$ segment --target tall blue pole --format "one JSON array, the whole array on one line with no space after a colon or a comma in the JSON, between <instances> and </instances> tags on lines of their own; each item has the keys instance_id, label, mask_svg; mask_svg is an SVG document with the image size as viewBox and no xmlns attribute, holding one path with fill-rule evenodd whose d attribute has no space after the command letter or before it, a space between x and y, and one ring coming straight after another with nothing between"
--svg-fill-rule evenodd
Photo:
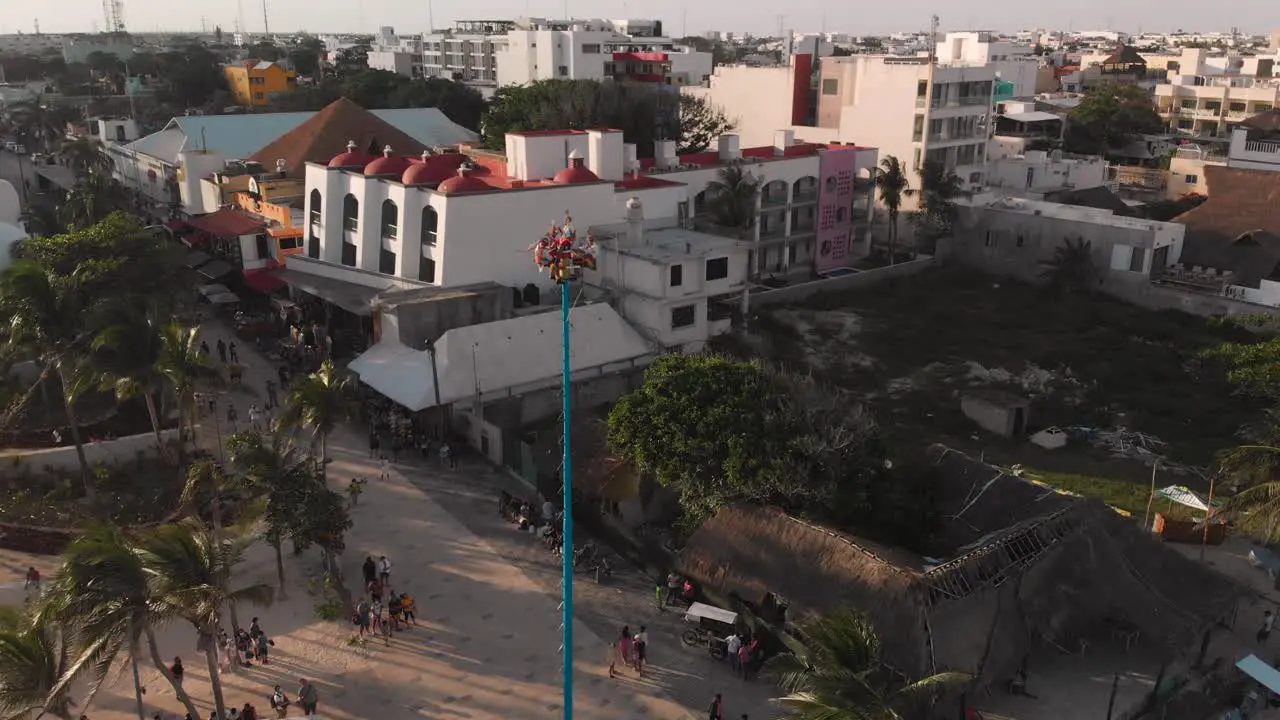
<instances>
[{"instance_id":1,"label":"tall blue pole","mask_svg":"<svg viewBox=\"0 0 1280 720\"><path fill-rule=\"evenodd\" d=\"M570 303L571 280L567 279L561 284L562 337L563 447L563 602L563 670L564 720L572 720L573 716L573 563L574 557L572 503L571 418Z\"/></svg>"}]
</instances>

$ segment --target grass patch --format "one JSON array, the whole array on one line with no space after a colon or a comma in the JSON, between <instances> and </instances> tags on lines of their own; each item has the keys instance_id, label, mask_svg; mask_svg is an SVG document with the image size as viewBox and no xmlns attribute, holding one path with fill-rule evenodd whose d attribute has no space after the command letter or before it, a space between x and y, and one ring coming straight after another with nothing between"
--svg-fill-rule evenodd
<instances>
[{"instance_id":1,"label":"grass patch","mask_svg":"<svg viewBox=\"0 0 1280 720\"><path fill-rule=\"evenodd\" d=\"M1060 473L1035 470L1027 470L1022 474L1027 478L1041 482L1052 487L1085 497L1097 499L1138 519L1142 518L1147 511L1150 492L1150 486L1123 480L1067 473ZM1157 496L1151 507L1151 513L1162 512L1174 519L1191 519L1195 513L1193 509L1173 503L1171 510L1169 500Z\"/></svg>"}]
</instances>

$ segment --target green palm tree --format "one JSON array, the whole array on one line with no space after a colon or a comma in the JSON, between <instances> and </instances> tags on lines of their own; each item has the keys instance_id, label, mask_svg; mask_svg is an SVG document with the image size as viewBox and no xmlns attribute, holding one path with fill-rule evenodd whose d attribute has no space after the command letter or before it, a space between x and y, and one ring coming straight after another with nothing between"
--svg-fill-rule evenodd
<instances>
[{"instance_id":1,"label":"green palm tree","mask_svg":"<svg viewBox=\"0 0 1280 720\"><path fill-rule=\"evenodd\" d=\"M58 139L65 136L65 124L53 107L46 104L42 95L34 99L11 104L6 109L14 134L21 138L29 151L48 151L55 146Z\"/></svg>"},{"instance_id":2,"label":"green palm tree","mask_svg":"<svg viewBox=\"0 0 1280 720\"><path fill-rule=\"evenodd\" d=\"M287 598L282 549L283 539L295 534L299 512L305 512L303 501L311 485L323 485L323 480L315 472L313 463L295 447L289 437L277 430L268 434L246 431L231 436L227 443L228 459L236 471L235 483L242 492L252 497L265 500L265 537L275 550L279 587L277 599Z\"/></svg>"},{"instance_id":3,"label":"green palm tree","mask_svg":"<svg viewBox=\"0 0 1280 720\"><path fill-rule=\"evenodd\" d=\"M166 378L160 371L159 360L162 347L160 331L151 317L137 317L127 306L122 306L113 314L117 316L104 322L106 326L93 340L92 364L101 380L102 388L113 390L119 401L142 397L146 405L159 453L163 457L168 457L161 434L162 424L156 398L165 388Z\"/></svg>"},{"instance_id":4,"label":"green palm tree","mask_svg":"<svg viewBox=\"0 0 1280 720\"><path fill-rule=\"evenodd\" d=\"M959 214L956 200L972 195L965 188L964 180L953 172L948 171L943 163L936 161L926 161L920 172L920 211L917 223L918 229L930 242L950 234Z\"/></svg>"},{"instance_id":5,"label":"green palm tree","mask_svg":"<svg viewBox=\"0 0 1280 720\"><path fill-rule=\"evenodd\" d=\"M56 154L60 161L75 172L77 176L96 175L111 176L114 164L103 143L96 138L84 136L64 140L59 144Z\"/></svg>"},{"instance_id":6,"label":"green palm tree","mask_svg":"<svg viewBox=\"0 0 1280 720\"><path fill-rule=\"evenodd\" d=\"M37 385L51 375L60 381L63 407L77 455L86 496L92 501L96 496L91 480L91 474L81 438L75 404L76 397L87 388L83 359L90 347L94 333L88 318L95 310L95 299L85 292L80 269L65 277L32 262L20 262L10 267L0 278L0 314L9 318L7 343L11 351L36 361L44 370ZM18 405L24 404L27 393Z\"/></svg>"},{"instance_id":7,"label":"green palm tree","mask_svg":"<svg viewBox=\"0 0 1280 720\"><path fill-rule=\"evenodd\" d=\"M317 371L299 380L292 385L281 418L282 424L287 427L311 427L313 434L313 442L318 439L321 451L321 463L328 461L327 440L337 423L350 417L353 409L353 401L349 393L350 382L348 377L339 375L331 360L326 360Z\"/></svg>"},{"instance_id":8,"label":"green palm tree","mask_svg":"<svg viewBox=\"0 0 1280 720\"><path fill-rule=\"evenodd\" d=\"M801 635L805 640L803 653L777 655L766 663L765 670L776 677L786 695L775 700L788 711L788 717L800 720L900 720L908 710L931 701L939 690L967 682L971 677L961 673L943 673L902 685L892 685L886 680L888 674L881 662L881 644L870 622L862 614L852 611L842 611L811 619L800 624Z\"/></svg>"},{"instance_id":9,"label":"green palm tree","mask_svg":"<svg viewBox=\"0 0 1280 720\"><path fill-rule=\"evenodd\" d=\"M128 205L127 195L122 185L108 174L91 174L79 178L59 210L60 219L69 227L82 229L95 225L114 213L125 209Z\"/></svg>"},{"instance_id":10,"label":"green palm tree","mask_svg":"<svg viewBox=\"0 0 1280 720\"><path fill-rule=\"evenodd\" d=\"M180 427L185 416L190 432L190 436L194 442L197 414L195 394L201 389L216 389L225 385L225 378L207 355L201 351L201 331L199 327L189 327L173 321L158 328L160 346L155 369L164 377L173 393L178 406Z\"/></svg>"},{"instance_id":11,"label":"green palm tree","mask_svg":"<svg viewBox=\"0 0 1280 720\"><path fill-rule=\"evenodd\" d=\"M1094 259L1091 241L1080 238L1066 238L1063 244L1055 248L1051 258L1040 263L1041 269L1039 276L1056 292L1074 295L1084 295L1090 293L1101 284L1102 276L1101 271Z\"/></svg>"},{"instance_id":12,"label":"green palm tree","mask_svg":"<svg viewBox=\"0 0 1280 720\"><path fill-rule=\"evenodd\" d=\"M740 160L729 164L719 170L714 180L708 182L705 190L709 209L718 225L743 231L754 226L756 214L756 199L759 192L760 183L744 166Z\"/></svg>"},{"instance_id":13,"label":"green palm tree","mask_svg":"<svg viewBox=\"0 0 1280 720\"><path fill-rule=\"evenodd\" d=\"M17 627L0 630L0 716L10 720L24 720L48 713L69 720L73 717L71 709L74 705L68 687L59 681L68 673L71 651L61 628L54 624L24 624Z\"/></svg>"},{"instance_id":14,"label":"green palm tree","mask_svg":"<svg viewBox=\"0 0 1280 720\"><path fill-rule=\"evenodd\" d=\"M903 199L914 194L908 177L898 158L894 156L887 156L881 161L879 170L876 172L874 182L882 203L885 207L889 217L888 238L889 265L896 263L896 249L898 237L898 219Z\"/></svg>"},{"instance_id":15,"label":"green palm tree","mask_svg":"<svg viewBox=\"0 0 1280 720\"><path fill-rule=\"evenodd\" d=\"M81 673L93 669L96 678L106 677L111 665L126 649L133 675L137 711L142 717L142 690L139 671L139 645L145 639L151 661L174 689L175 695L193 717L200 717L190 697L169 670L159 651L155 628L176 619L172 609L157 602L136 546L136 539L109 525L96 525L88 528L64 550L59 567L34 615L34 623L56 623L75 629L77 639L75 659L54 691L59 691Z\"/></svg>"},{"instance_id":16,"label":"green palm tree","mask_svg":"<svg viewBox=\"0 0 1280 720\"><path fill-rule=\"evenodd\" d=\"M215 709L218 717L225 717L226 709L219 673L216 649L216 640L221 621L222 608L244 602L257 605L268 605L274 600L271 585L255 584L235 589L227 588L227 579L250 543L243 537L220 539L209 529L193 518L178 523L159 526L151 533L139 539L137 550L154 596L154 603L166 613L185 619L197 630L205 654L213 691Z\"/></svg>"}]
</instances>

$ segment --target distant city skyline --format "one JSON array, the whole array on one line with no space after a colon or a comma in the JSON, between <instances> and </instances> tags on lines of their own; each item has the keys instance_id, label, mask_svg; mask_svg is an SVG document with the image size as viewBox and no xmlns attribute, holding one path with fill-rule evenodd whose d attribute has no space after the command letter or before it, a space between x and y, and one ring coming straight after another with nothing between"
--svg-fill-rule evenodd
<instances>
[{"instance_id":1,"label":"distant city skyline","mask_svg":"<svg viewBox=\"0 0 1280 720\"><path fill-rule=\"evenodd\" d=\"M1122 3L1093 0L1044 6L1030 2L1014 6L993 0L976 0L962 7L947 3L906 0L876 6L872 17L854 3L829 4L823 0L793 0L783 5L757 0L718 0L690 4L673 0L486 0L482 3L449 0L267 0L273 32L370 33L387 24L406 34L426 31L432 23L440 29L459 19L505 19L523 15L553 18L573 17L648 18L663 20L666 35L701 34L707 30L776 34L779 27L808 32L823 30L860 35L910 31L927 28L931 14L938 13L942 30L987 29L1005 31L1030 28L1170 32L1176 29L1203 32L1228 32L1234 24L1243 32L1263 33L1280 26L1280 5L1271 0L1227 0L1213 4L1173 5L1153 0L1128 0ZM247 32L263 32L262 0L243 0L207 5L169 0L125 0L125 23L135 32L212 30L216 26L233 33L239 15ZM91 32L105 26L100 0L61 0L54 9L44 5L13 2L0 3L0 33L33 32L36 18L44 33Z\"/></svg>"}]
</instances>

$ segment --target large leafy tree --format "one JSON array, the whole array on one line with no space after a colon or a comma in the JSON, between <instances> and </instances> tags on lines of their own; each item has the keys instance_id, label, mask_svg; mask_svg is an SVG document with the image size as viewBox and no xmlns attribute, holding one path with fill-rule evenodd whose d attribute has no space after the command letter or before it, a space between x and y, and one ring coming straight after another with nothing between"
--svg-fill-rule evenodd
<instances>
[{"instance_id":1,"label":"large leafy tree","mask_svg":"<svg viewBox=\"0 0 1280 720\"><path fill-rule=\"evenodd\" d=\"M779 373L760 365L715 356L674 354L661 358L647 369L641 388L623 397L609 414L608 441L614 452L677 493L688 525L693 526L725 504L736 502L770 503L874 530L876 514L887 508L892 482L887 479L885 451L874 424L852 399L812 381Z\"/></svg>"},{"instance_id":2,"label":"large leafy tree","mask_svg":"<svg viewBox=\"0 0 1280 720\"><path fill-rule=\"evenodd\" d=\"M959 687L971 679L963 673L943 673L905 683L894 682L881 660L881 643L871 623L862 615L853 611L842 611L801 622L799 635L803 638L803 646L797 654L780 654L766 662L765 671L775 676L786 695L775 700L796 720L900 720L929 707L944 689Z\"/></svg>"},{"instance_id":3,"label":"large leafy tree","mask_svg":"<svg viewBox=\"0 0 1280 720\"><path fill-rule=\"evenodd\" d=\"M96 138L84 136L71 139L66 139L58 146L57 155L60 161L79 175L88 175L93 174L110 176L114 165L103 143Z\"/></svg>"},{"instance_id":4,"label":"large leafy tree","mask_svg":"<svg viewBox=\"0 0 1280 720\"><path fill-rule=\"evenodd\" d=\"M714 137L730 129L731 125L723 113L701 100L655 88L647 84L596 80L542 80L527 84L506 86L497 91L481 124L482 144L491 149L504 150L506 133L516 131L613 127L621 130L627 142L636 144L639 157L652 157L656 140L675 139L681 152L703 151Z\"/></svg>"},{"instance_id":5,"label":"large leafy tree","mask_svg":"<svg viewBox=\"0 0 1280 720\"><path fill-rule=\"evenodd\" d=\"M887 156L882 160L874 180L880 199L888 214L888 253L890 266L896 262L896 253L899 225L898 220L902 204L905 198L911 196L913 192L905 168L896 156Z\"/></svg>"},{"instance_id":6,"label":"large leafy tree","mask_svg":"<svg viewBox=\"0 0 1280 720\"><path fill-rule=\"evenodd\" d=\"M201 389L214 389L224 386L225 380L218 368L213 365L211 360L201 349L201 332L199 327L188 327L172 321L158 328L158 352L156 356L154 370L162 376L173 393L178 407L180 428L184 417L193 440L197 423L196 392Z\"/></svg>"},{"instance_id":7,"label":"large leafy tree","mask_svg":"<svg viewBox=\"0 0 1280 720\"><path fill-rule=\"evenodd\" d=\"M1136 135L1147 133L1159 133L1163 131L1163 123L1154 109L1149 92L1133 84L1104 83L1087 94L1069 114L1064 146L1068 151L1088 154L1103 155L1109 150L1119 147Z\"/></svg>"},{"instance_id":8,"label":"large leafy tree","mask_svg":"<svg viewBox=\"0 0 1280 720\"><path fill-rule=\"evenodd\" d=\"M68 228L74 231L90 227L127 208L129 204L128 196L123 186L108 174L89 174L78 176L74 186L68 193L58 212L59 220Z\"/></svg>"},{"instance_id":9,"label":"large leafy tree","mask_svg":"<svg viewBox=\"0 0 1280 720\"><path fill-rule=\"evenodd\" d=\"M313 439L319 442L321 453L321 463L327 461L327 440L338 422L348 419L354 408L354 401L351 395L349 378L339 372L330 360L326 360L317 371L306 376L293 383L280 419L287 426L311 428Z\"/></svg>"},{"instance_id":10,"label":"large leafy tree","mask_svg":"<svg viewBox=\"0 0 1280 720\"><path fill-rule=\"evenodd\" d=\"M969 195L962 178L947 169L943 163L936 161L926 161L920 171L920 211L915 217L916 228L925 241L933 242L952 233L954 225L958 218L957 200Z\"/></svg>"}]
</instances>

